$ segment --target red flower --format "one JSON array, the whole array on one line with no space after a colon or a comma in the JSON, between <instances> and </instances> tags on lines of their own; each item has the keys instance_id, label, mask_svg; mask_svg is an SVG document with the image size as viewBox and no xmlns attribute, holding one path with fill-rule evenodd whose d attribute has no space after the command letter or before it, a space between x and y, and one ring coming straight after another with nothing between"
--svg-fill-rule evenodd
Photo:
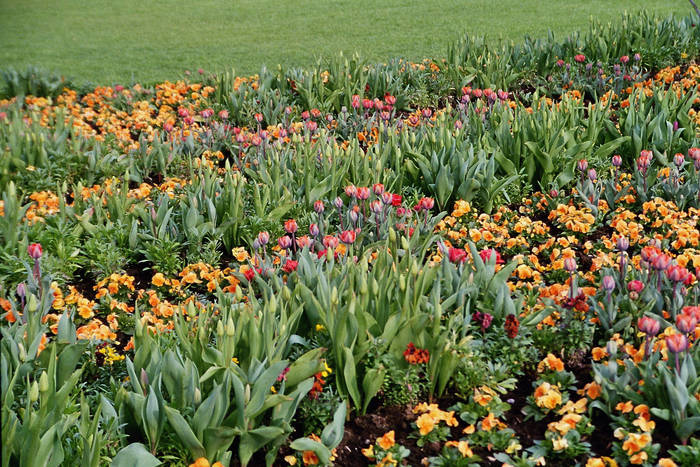
<instances>
[{"instance_id":1,"label":"red flower","mask_svg":"<svg viewBox=\"0 0 700 467\"><path fill-rule=\"evenodd\" d=\"M298 226L295 220L294 219L290 219L284 222L284 228L287 233L293 234L298 230Z\"/></svg>"},{"instance_id":2,"label":"red flower","mask_svg":"<svg viewBox=\"0 0 700 467\"><path fill-rule=\"evenodd\" d=\"M250 282L252 281L256 273L259 274L262 272L261 268L257 268L257 270L252 268L250 268L244 272L244 275L246 279Z\"/></svg>"},{"instance_id":3,"label":"red flower","mask_svg":"<svg viewBox=\"0 0 700 467\"><path fill-rule=\"evenodd\" d=\"M356 232L353 230L349 230L342 232L340 235L340 239L343 243L347 244L351 244L355 242L356 238Z\"/></svg>"},{"instance_id":4,"label":"red flower","mask_svg":"<svg viewBox=\"0 0 700 467\"><path fill-rule=\"evenodd\" d=\"M492 248L488 249L485 249L479 252L479 255L481 258L485 263L489 261L491 257L491 256L494 252L496 256L496 264L504 264L504 262L500 254L497 250L496 250Z\"/></svg>"},{"instance_id":5,"label":"red flower","mask_svg":"<svg viewBox=\"0 0 700 467\"><path fill-rule=\"evenodd\" d=\"M674 353L677 354L686 350L688 346L688 342L685 334L676 334L674 335L668 336L665 338L666 344L669 350Z\"/></svg>"},{"instance_id":6,"label":"red flower","mask_svg":"<svg viewBox=\"0 0 700 467\"><path fill-rule=\"evenodd\" d=\"M29 255L32 259L37 260L42 256L42 248L41 244L37 243L33 243L29 245L27 250Z\"/></svg>"},{"instance_id":7,"label":"red flower","mask_svg":"<svg viewBox=\"0 0 700 467\"><path fill-rule=\"evenodd\" d=\"M434 201L432 198L424 197L420 199L419 204L421 209L428 210L432 209L434 205Z\"/></svg>"},{"instance_id":8,"label":"red flower","mask_svg":"<svg viewBox=\"0 0 700 467\"><path fill-rule=\"evenodd\" d=\"M391 204L395 207L399 207L401 205L402 201L402 196L398 194L392 194Z\"/></svg>"},{"instance_id":9,"label":"red flower","mask_svg":"<svg viewBox=\"0 0 700 467\"><path fill-rule=\"evenodd\" d=\"M517 336L519 328L519 322L516 316L511 314L507 316L505 322L504 327L509 338L513 339Z\"/></svg>"},{"instance_id":10,"label":"red flower","mask_svg":"<svg viewBox=\"0 0 700 467\"><path fill-rule=\"evenodd\" d=\"M586 59L585 55L581 54L578 54L574 56L574 60L579 63L583 63Z\"/></svg>"},{"instance_id":11,"label":"red flower","mask_svg":"<svg viewBox=\"0 0 700 467\"><path fill-rule=\"evenodd\" d=\"M627 286L628 291L633 292L639 293L643 290L645 286L644 285L641 281L637 280L633 280L628 283Z\"/></svg>"},{"instance_id":12,"label":"red flower","mask_svg":"<svg viewBox=\"0 0 700 467\"><path fill-rule=\"evenodd\" d=\"M293 260L289 260L288 259L282 269L285 272L290 273L296 270L298 266L298 261Z\"/></svg>"},{"instance_id":13,"label":"red flower","mask_svg":"<svg viewBox=\"0 0 700 467\"><path fill-rule=\"evenodd\" d=\"M417 349L411 341L407 346L407 347L403 354L404 357L407 362L412 365L427 363L429 362L430 356L429 351L425 349Z\"/></svg>"},{"instance_id":14,"label":"red flower","mask_svg":"<svg viewBox=\"0 0 700 467\"><path fill-rule=\"evenodd\" d=\"M644 316L638 320L637 324L639 329L643 332L649 336L655 336L660 330L660 323L656 320L650 317Z\"/></svg>"},{"instance_id":15,"label":"red flower","mask_svg":"<svg viewBox=\"0 0 700 467\"><path fill-rule=\"evenodd\" d=\"M462 263L466 261L467 254L465 250L460 248L455 248L451 247L448 251L448 257L450 262L455 263Z\"/></svg>"}]
</instances>

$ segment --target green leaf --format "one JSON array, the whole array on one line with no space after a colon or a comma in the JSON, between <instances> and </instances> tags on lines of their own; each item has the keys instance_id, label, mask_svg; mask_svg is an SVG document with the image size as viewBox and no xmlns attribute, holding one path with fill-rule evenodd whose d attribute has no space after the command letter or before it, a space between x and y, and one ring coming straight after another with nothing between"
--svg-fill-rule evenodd
<instances>
[{"instance_id":1,"label":"green leaf","mask_svg":"<svg viewBox=\"0 0 700 467\"><path fill-rule=\"evenodd\" d=\"M321 439L324 445L331 449L333 449L339 445L342 440L344 433L344 426L347 409L347 405L346 401L342 401L338 406L334 414L332 422L325 427L322 432Z\"/></svg>"},{"instance_id":2,"label":"green leaf","mask_svg":"<svg viewBox=\"0 0 700 467\"><path fill-rule=\"evenodd\" d=\"M291 448L297 451L311 451L315 453L322 465L329 465L330 462L331 452L328 448L321 443L306 437L293 441L290 445Z\"/></svg>"},{"instance_id":3,"label":"green leaf","mask_svg":"<svg viewBox=\"0 0 700 467\"><path fill-rule=\"evenodd\" d=\"M111 467L154 467L162 464L156 457L151 454L143 444L139 443L133 443L119 451L112 461Z\"/></svg>"},{"instance_id":4,"label":"green leaf","mask_svg":"<svg viewBox=\"0 0 700 467\"><path fill-rule=\"evenodd\" d=\"M206 455L206 451L201 443L197 438L187 422L177 409L165 406L165 411L168 421L182 443L190 452L195 459Z\"/></svg>"},{"instance_id":5,"label":"green leaf","mask_svg":"<svg viewBox=\"0 0 700 467\"><path fill-rule=\"evenodd\" d=\"M283 429L279 427L271 427L261 427L242 433L239 443L239 453L241 464L246 467L252 455L269 442L285 433Z\"/></svg>"}]
</instances>

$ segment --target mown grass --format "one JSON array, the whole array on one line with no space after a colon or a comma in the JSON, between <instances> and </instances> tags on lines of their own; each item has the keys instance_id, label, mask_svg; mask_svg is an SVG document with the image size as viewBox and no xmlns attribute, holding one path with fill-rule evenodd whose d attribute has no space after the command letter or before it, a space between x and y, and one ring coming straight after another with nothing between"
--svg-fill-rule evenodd
<instances>
[{"instance_id":1,"label":"mown grass","mask_svg":"<svg viewBox=\"0 0 700 467\"><path fill-rule=\"evenodd\" d=\"M498 3L484 0L433 0L427 1L383 0L200 0L191 3L178 0L60 1L51 5L39 0L0 0L0 68L11 66L22 69L31 63L82 81L106 84L174 79L187 69L203 68L213 71L234 68L238 74L253 74L263 65L303 66L312 63L317 57L356 52L371 60L384 60L398 56L414 60L445 55L446 45L464 32L485 35L491 40L517 40L526 35L541 36L550 28L559 36L585 27L591 17L603 21L615 20L625 11L635 12L643 8L658 14L689 14L690 6L686 0L593 0L579 1L503 0Z\"/></svg>"}]
</instances>

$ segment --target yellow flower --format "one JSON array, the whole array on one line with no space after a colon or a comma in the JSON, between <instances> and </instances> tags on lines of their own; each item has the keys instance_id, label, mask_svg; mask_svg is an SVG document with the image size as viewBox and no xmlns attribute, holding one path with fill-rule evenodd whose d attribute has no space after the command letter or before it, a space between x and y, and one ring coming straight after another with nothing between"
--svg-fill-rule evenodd
<instances>
[{"instance_id":1,"label":"yellow flower","mask_svg":"<svg viewBox=\"0 0 700 467\"><path fill-rule=\"evenodd\" d=\"M522 445L516 440L511 440L505 452L508 454L513 454L517 452L522 449Z\"/></svg>"},{"instance_id":2,"label":"yellow flower","mask_svg":"<svg viewBox=\"0 0 700 467\"><path fill-rule=\"evenodd\" d=\"M558 438L552 440L553 445L553 449L556 451L561 451L567 449L569 445L568 446L568 441L564 438Z\"/></svg>"},{"instance_id":3,"label":"yellow flower","mask_svg":"<svg viewBox=\"0 0 700 467\"><path fill-rule=\"evenodd\" d=\"M366 457L370 459L372 459L375 457L374 452L374 447L375 446L371 445L367 448L365 448L361 450L362 454Z\"/></svg>"},{"instance_id":4,"label":"yellow flower","mask_svg":"<svg viewBox=\"0 0 700 467\"><path fill-rule=\"evenodd\" d=\"M293 466L297 464L297 459L295 456L291 455L288 455L284 457L284 459L288 464Z\"/></svg>"}]
</instances>

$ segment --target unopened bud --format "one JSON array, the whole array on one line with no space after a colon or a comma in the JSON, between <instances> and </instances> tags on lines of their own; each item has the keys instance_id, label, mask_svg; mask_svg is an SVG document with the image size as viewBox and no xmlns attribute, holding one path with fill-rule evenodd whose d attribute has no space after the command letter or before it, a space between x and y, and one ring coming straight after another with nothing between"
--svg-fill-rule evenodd
<instances>
[{"instance_id":1,"label":"unopened bud","mask_svg":"<svg viewBox=\"0 0 700 467\"><path fill-rule=\"evenodd\" d=\"M235 328L232 317L229 316L226 326L225 331L226 335L230 337L234 335L235 335Z\"/></svg>"},{"instance_id":2,"label":"unopened bud","mask_svg":"<svg viewBox=\"0 0 700 467\"><path fill-rule=\"evenodd\" d=\"M38 399L39 393L39 389L38 385L36 381L35 381L30 385L29 398L30 402L36 402Z\"/></svg>"},{"instance_id":3,"label":"unopened bud","mask_svg":"<svg viewBox=\"0 0 700 467\"><path fill-rule=\"evenodd\" d=\"M216 331L217 335L222 336L224 335L224 326L221 320L220 319L217 323L217 327Z\"/></svg>"},{"instance_id":4,"label":"unopened bud","mask_svg":"<svg viewBox=\"0 0 700 467\"><path fill-rule=\"evenodd\" d=\"M43 371L40 377L39 382L39 390L42 394L43 393L47 391L49 387L48 375L47 375L46 371Z\"/></svg>"}]
</instances>

